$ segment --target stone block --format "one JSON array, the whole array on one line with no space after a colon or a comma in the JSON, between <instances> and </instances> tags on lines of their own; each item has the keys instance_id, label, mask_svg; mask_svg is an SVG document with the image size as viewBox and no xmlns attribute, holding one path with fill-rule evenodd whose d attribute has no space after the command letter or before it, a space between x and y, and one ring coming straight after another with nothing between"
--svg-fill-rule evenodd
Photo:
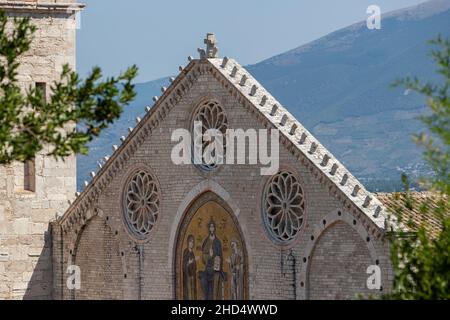
<instances>
[{"instance_id":1,"label":"stone block","mask_svg":"<svg viewBox=\"0 0 450 320\"><path fill-rule=\"evenodd\" d=\"M48 229L48 223L32 223L31 226L31 234L34 235L44 234Z\"/></svg>"},{"instance_id":2,"label":"stone block","mask_svg":"<svg viewBox=\"0 0 450 320\"><path fill-rule=\"evenodd\" d=\"M17 281L13 283L13 292L18 293L24 293L28 287L28 282L26 281Z\"/></svg>"},{"instance_id":3,"label":"stone block","mask_svg":"<svg viewBox=\"0 0 450 320\"><path fill-rule=\"evenodd\" d=\"M0 251L0 262L8 262L10 258L9 253L10 252Z\"/></svg>"},{"instance_id":4,"label":"stone block","mask_svg":"<svg viewBox=\"0 0 450 320\"><path fill-rule=\"evenodd\" d=\"M28 250L27 246L19 245L17 246L11 246L12 249L10 255L10 260L14 261L15 263L19 262L19 264L23 264L27 262L28 257L27 250Z\"/></svg>"},{"instance_id":5,"label":"stone block","mask_svg":"<svg viewBox=\"0 0 450 320\"><path fill-rule=\"evenodd\" d=\"M32 280L33 272L23 272L22 275L22 281L24 281L26 283L30 282L31 278Z\"/></svg>"},{"instance_id":6,"label":"stone block","mask_svg":"<svg viewBox=\"0 0 450 320\"><path fill-rule=\"evenodd\" d=\"M29 234L30 232L30 219L28 218L18 218L20 219L16 219L13 223L13 229L15 234L18 235L22 235Z\"/></svg>"},{"instance_id":7,"label":"stone block","mask_svg":"<svg viewBox=\"0 0 450 320\"><path fill-rule=\"evenodd\" d=\"M28 256L31 257L40 257L43 251L43 248L41 247L33 247L28 249Z\"/></svg>"}]
</instances>

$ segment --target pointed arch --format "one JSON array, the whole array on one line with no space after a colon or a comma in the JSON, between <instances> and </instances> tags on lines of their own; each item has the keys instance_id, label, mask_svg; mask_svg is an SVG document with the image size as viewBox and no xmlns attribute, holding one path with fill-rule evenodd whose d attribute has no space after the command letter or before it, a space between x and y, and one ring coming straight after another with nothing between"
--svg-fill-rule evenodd
<instances>
[{"instance_id":1,"label":"pointed arch","mask_svg":"<svg viewBox=\"0 0 450 320\"><path fill-rule=\"evenodd\" d=\"M182 208L181 217L176 218L177 226L176 231L173 237L171 252L172 256L171 263L173 274L173 294L175 299L200 299L207 298L207 288L211 278L205 275L214 272L215 281L219 281L220 295L212 295L207 299L249 299L249 260L247 242L239 220L238 210L234 203L229 204L222 195L230 201L228 194L216 184L209 182L199 188L195 188L190 194L191 198L188 204L183 203L180 209ZM189 262L192 267L189 271L191 294L187 293L187 273L186 269L187 257L190 257ZM210 257L208 252L212 252L205 248L214 248L214 254ZM215 187L213 188L205 188L207 184ZM212 233L214 240L209 240ZM216 189L217 193L209 189ZM196 290L191 290L193 285Z\"/></svg>"},{"instance_id":2,"label":"pointed arch","mask_svg":"<svg viewBox=\"0 0 450 320\"><path fill-rule=\"evenodd\" d=\"M209 179L204 180L189 191L179 205L177 212L170 229L170 234L168 246L169 257L167 266L172 267L173 261L173 249L176 245L176 238L180 221L181 221L186 211L195 200L201 195L209 191L214 193L227 203L230 208L231 213L235 216L238 221L243 234L245 243L246 243L249 254L248 259L251 267L253 259L251 254L252 250L249 246L250 242L248 238L248 234L245 222L241 219L239 206L235 200L231 198L230 194L219 184L213 180ZM253 273L252 268L249 272Z\"/></svg>"},{"instance_id":3,"label":"pointed arch","mask_svg":"<svg viewBox=\"0 0 450 320\"><path fill-rule=\"evenodd\" d=\"M81 276L81 289L71 291L71 299L123 299L123 266L120 254L119 244L114 235L109 225L100 217L96 215L81 229L76 243L75 250L72 257L72 263L80 268Z\"/></svg>"},{"instance_id":4,"label":"pointed arch","mask_svg":"<svg viewBox=\"0 0 450 320\"><path fill-rule=\"evenodd\" d=\"M313 259L314 253L317 247L320 243L323 237L331 231L334 231L334 227L341 226L347 230L351 230L355 235L355 239L358 239L362 251L364 251L368 253L367 259L374 265L378 265L382 258L375 248L371 233L365 227L361 220L348 213L347 211L340 209L331 212L322 218L319 223L315 226L314 231L311 236L311 240L304 249L302 257L302 263L299 280L300 281L299 294L300 299L310 299L311 286L309 281L311 272L311 263ZM386 266L381 266L383 283L385 281L386 271Z\"/></svg>"}]
</instances>

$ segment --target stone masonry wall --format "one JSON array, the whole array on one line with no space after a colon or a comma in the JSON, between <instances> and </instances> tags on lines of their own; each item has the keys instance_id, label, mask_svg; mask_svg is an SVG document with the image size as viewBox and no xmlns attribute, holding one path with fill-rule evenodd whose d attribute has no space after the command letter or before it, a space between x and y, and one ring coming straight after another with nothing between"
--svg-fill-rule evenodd
<instances>
[{"instance_id":1,"label":"stone masonry wall","mask_svg":"<svg viewBox=\"0 0 450 320\"><path fill-rule=\"evenodd\" d=\"M372 293L366 287L367 276L366 271L368 266L372 264L370 254L364 241L350 226L343 222L338 222L327 229L319 240L313 253L310 269L309 282L310 291L309 298L314 300L319 299L329 299L336 300L353 299L357 298L355 293L366 294Z\"/></svg>"},{"instance_id":2,"label":"stone masonry wall","mask_svg":"<svg viewBox=\"0 0 450 320\"><path fill-rule=\"evenodd\" d=\"M249 260L249 299L306 299L305 280L300 278L302 274L310 275L305 271L311 257L306 251L311 242L312 235L328 214L340 210L357 221L359 228L373 232L373 228L361 212L343 206L341 201L332 196L316 174L298 160L285 146L280 144L280 160L282 168L287 168L298 174L306 197L306 210L304 226L296 242L288 248L275 245L268 236L263 225L260 208L262 191L268 178L260 176L260 165L223 165L211 173L206 173L191 165L175 166L171 160L171 152L174 145L171 141L172 131L179 128L190 129L190 120L193 109L207 97L219 100L227 114L230 128L255 129L265 129L254 113L243 107L236 97L231 95L211 74L207 73L200 76L190 90L158 125L134 153L94 203L99 212L98 217L110 226L121 251L124 277L122 290L124 299L171 299L175 297L174 278L174 246L176 242L177 230L184 213L195 198L207 191L212 191L227 202L234 211L245 239ZM157 178L162 192L161 213L148 241L144 243L137 243L127 231L123 220L122 197L124 185L131 171L140 166L147 166ZM312 297L327 297L328 289L313 279L330 278L335 269L322 267L322 259L331 259L336 255L348 256L345 252L337 253L332 250L345 250L351 243L361 255L361 268L347 274L349 282L359 281L366 276L363 264L375 264L375 259L379 260L382 269L383 283L388 281L389 268L386 243L380 238L374 238L371 242L374 258L368 254L367 244L354 229L343 232L330 232L319 245L312 266L318 270L312 274L314 286L317 282L317 288L310 288L316 294ZM349 292L361 286L342 286L338 283L330 283L335 296L353 296L357 292ZM105 287L90 282L80 284L95 295L106 297ZM90 246L94 256L102 254L103 246L93 238ZM71 260L69 247L64 246L62 252L64 264ZM296 271L288 269L287 257L289 253L295 261ZM63 295L55 298L71 298L70 292L63 285ZM61 238L65 244L73 241L67 233ZM64 280L55 282L63 284L67 276L62 272ZM293 287L291 282L292 276L296 276ZM350 258L344 265L354 261Z\"/></svg>"},{"instance_id":3,"label":"stone masonry wall","mask_svg":"<svg viewBox=\"0 0 450 320\"><path fill-rule=\"evenodd\" d=\"M81 282L90 286L83 285L79 291L75 291L75 298L84 300L89 299L122 299L122 284L123 274L119 248L112 232L107 224L99 217L95 217L82 232L79 244L77 248L75 264L85 271L81 273ZM100 295L98 288L102 288Z\"/></svg>"},{"instance_id":4,"label":"stone masonry wall","mask_svg":"<svg viewBox=\"0 0 450 320\"><path fill-rule=\"evenodd\" d=\"M52 287L51 238L49 230L49 222L55 219L55 215L64 213L68 206L68 200L73 200L76 189L76 161L74 156L62 161L57 161L45 155L48 150L44 150L41 154L36 155L35 164L35 192L24 190L23 179L24 163L17 163L7 166L0 166L0 299L46 299L52 297ZM37 27L31 49L21 59L18 78L24 90L38 82L46 82L48 95L51 82L58 79L64 62L75 68L75 18L72 13L59 10L48 9L41 11L21 7L11 8L11 5L38 1L0 1L0 8L7 9L8 16L13 17L29 16ZM71 3L75 1L45 1L45 3Z\"/></svg>"}]
</instances>

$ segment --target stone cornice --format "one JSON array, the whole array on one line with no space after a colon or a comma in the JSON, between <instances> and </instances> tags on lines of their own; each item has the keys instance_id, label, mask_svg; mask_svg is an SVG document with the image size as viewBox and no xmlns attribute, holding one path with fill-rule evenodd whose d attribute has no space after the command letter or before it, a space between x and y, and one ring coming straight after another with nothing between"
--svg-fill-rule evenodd
<instances>
[{"instance_id":1,"label":"stone cornice","mask_svg":"<svg viewBox=\"0 0 450 320\"><path fill-rule=\"evenodd\" d=\"M85 8L85 4L77 3L62 3L40 2L14 1L13 2L0 0L0 8L8 12L28 12L51 13L65 13L72 14L81 11Z\"/></svg>"}]
</instances>

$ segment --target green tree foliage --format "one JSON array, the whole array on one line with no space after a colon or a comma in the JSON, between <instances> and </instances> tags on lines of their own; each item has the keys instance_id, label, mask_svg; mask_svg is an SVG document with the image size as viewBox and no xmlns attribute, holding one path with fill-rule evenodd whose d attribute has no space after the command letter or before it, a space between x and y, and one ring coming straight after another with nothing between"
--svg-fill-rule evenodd
<instances>
[{"instance_id":1,"label":"green tree foliage","mask_svg":"<svg viewBox=\"0 0 450 320\"><path fill-rule=\"evenodd\" d=\"M76 72L72 71L68 65L64 66L59 80L51 84L49 98L43 96L42 90L32 87L25 90L21 89L17 80L20 59L30 48L36 27L26 18L9 20L4 12L0 11L0 164L8 164L14 161L23 161L31 159L39 152L43 150L50 150L48 154L60 159L75 153L88 154L87 144L103 130L120 117L123 109L134 99L136 94L132 82L137 74L137 67L133 66L117 77L111 77L104 79L99 67L94 68L85 80L81 80ZM12 23L12 27L8 29L8 23Z\"/></svg>"},{"instance_id":2,"label":"green tree foliage","mask_svg":"<svg viewBox=\"0 0 450 320\"><path fill-rule=\"evenodd\" d=\"M392 254L392 261L395 274L394 287L392 293L385 297L391 299L450 299L450 164L450 97L449 93L450 77L450 41L440 37L431 42L436 48L432 53L432 57L438 66L438 71L443 81L439 86L429 82L423 83L416 78L406 78L397 83L424 96L431 111L430 114L422 116L421 119L428 129L428 133L422 133L414 137L416 142L425 149L424 156L434 172L434 176L421 182L434 194L436 206L426 203L418 204L414 199L409 191L407 178L403 177L407 190L403 197L404 206L395 209L395 214L401 222L415 232L402 231L393 239ZM442 230L438 235L432 234L426 220L418 227L408 219L405 210L417 209L423 214L431 215L440 223Z\"/></svg>"}]
</instances>

